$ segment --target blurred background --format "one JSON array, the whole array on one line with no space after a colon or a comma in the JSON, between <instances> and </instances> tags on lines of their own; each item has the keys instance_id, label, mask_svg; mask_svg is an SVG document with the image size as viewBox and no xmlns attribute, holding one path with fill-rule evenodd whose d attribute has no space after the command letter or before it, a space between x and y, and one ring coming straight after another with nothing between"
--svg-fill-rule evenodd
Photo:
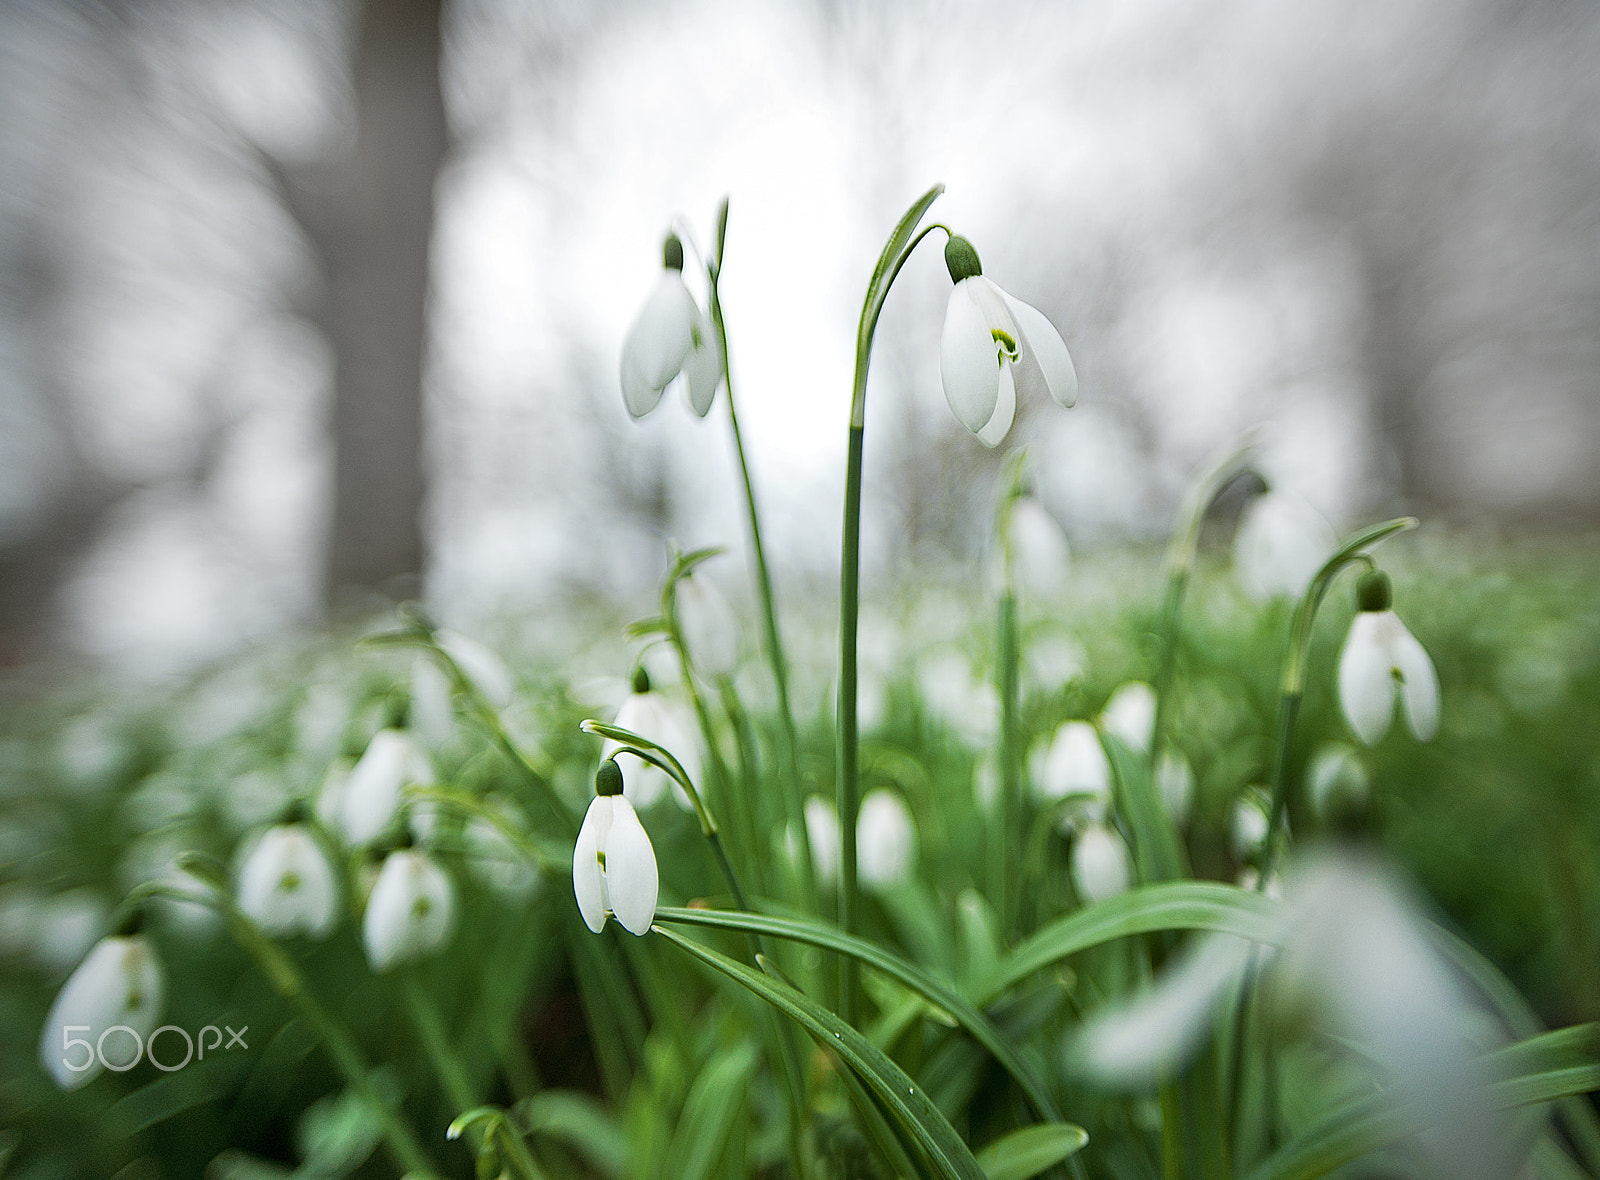
<instances>
[{"instance_id":1,"label":"blurred background","mask_svg":"<svg viewBox=\"0 0 1600 1180\"><path fill-rule=\"evenodd\" d=\"M869 410L867 576L970 559L985 545L996 473L1007 449L1031 448L1043 498L1080 547L1162 535L1182 487L1206 454L1248 425L1268 423L1267 471L1344 526L1399 510L1491 531L1593 529L1600 494L1600 7L1571 0L1284 5L1266 0L1189 3L593 3L586 0L274 0L9 0L0 7L0 662L86 659L145 674L180 670L379 593L422 593L447 617L598 598L647 608L670 538L686 546L744 541L723 406L701 423L675 402L632 424L617 389L619 341L657 276L661 235L674 224L705 247L719 199L732 199L724 285L740 404L781 587L833 593L854 321L877 248L905 205L935 180L949 187L932 214L972 238L992 278L1051 317L1072 347L1083 385L1078 409L1027 406L1000 452L982 452L943 407L936 348L949 283L935 248L909 264L882 321Z\"/></svg>"}]
</instances>

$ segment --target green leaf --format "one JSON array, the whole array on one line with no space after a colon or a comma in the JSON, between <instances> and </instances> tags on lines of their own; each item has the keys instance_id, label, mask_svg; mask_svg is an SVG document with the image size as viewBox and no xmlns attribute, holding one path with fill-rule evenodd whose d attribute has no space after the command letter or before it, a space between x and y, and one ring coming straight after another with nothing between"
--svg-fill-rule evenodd
<instances>
[{"instance_id":1,"label":"green leaf","mask_svg":"<svg viewBox=\"0 0 1600 1180\"><path fill-rule=\"evenodd\" d=\"M614 1177L622 1173L627 1161L627 1142L621 1127L608 1110L591 1096L577 1091L548 1088L519 1105L517 1112L523 1125L532 1133L552 1136L568 1142L581 1153L604 1175Z\"/></svg>"},{"instance_id":2,"label":"green leaf","mask_svg":"<svg viewBox=\"0 0 1600 1180\"><path fill-rule=\"evenodd\" d=\"M656 920L742 931L801 942L850 956L894 978L953 1019L995 1056L1021 1087L1042 1117L1056 1122L1061 1116L1043 1083L987 1017L952 988L941 983L920 968L881 947L818 922L781 918L745 912L661 907L657 910Z\"/></svg>"},{"instance_id":3,"label":"green leaf","mask_svg":"<svg viewBox=\"0 0 1600 1180\"><path fill-rule=\"evenodd\" d=\"M888 286L903 260L905 252L917 227L933 203L944 191L943 183L936 183L911 205L893 230L878 259L870 280L862 318L863 338L871 339Z\"/></svg>"},{"instance_id":4,"label":"green leaf","mask_svg":"<svg viewBox=\"0 0 1600 1180\"><path fill-rule=\"evenodd\" d=\"M1102 733L1100 739L1112 768L1116 784L1119 809L1132 829L1134 857L1139 880L1146 885L1183 879L1189 876L1187 861L1177 829L1163 803L1152 777L1148 760L1130 749L1120 738Z\"/></svg>"},{"instance_id":5,"label":"green leaf","mask_svg":"<svg viewBox=\"0 0 1600 1180\"><path fill-rule=\"evenodd\" d=\"M1007 1135L979 1152L977 1158L989 1180L1028 1180L1080 1150L1088 1141L1088 1134L1080 1127L1067 1123L1047 1123L1024 1128Z\"/></svg>"},{"instance_id":6,"label":"green leaf","mask_svg":"<svg viewBox=\"0 0 1600 1180\"><path fill-rule=\"evenodd\" d=\"M964 1142L930 1098L898 1066L848 1024L800 992L658 924L651 930L758 996L803 1026L816 1040L836 1054L856 1074L908 1132L940 1176L958 1180L985 1180L982 1170Z\"/></svg>"},{"instance_id":7,"label":"green leaf","mask_svg":"<svg viewBox=\"0 0 1600 1180\"><path fill-rule=\"evenodd\" d=\"M720 1052L699 1073L687 1096L667 1157L665 1175L683 1180L703 1180L710 1177L732 1134L736 1120L744 1106L747 1088L758 1062L756 1050L746 1042L733 1049Z\"/></svg>"}]
</instances>

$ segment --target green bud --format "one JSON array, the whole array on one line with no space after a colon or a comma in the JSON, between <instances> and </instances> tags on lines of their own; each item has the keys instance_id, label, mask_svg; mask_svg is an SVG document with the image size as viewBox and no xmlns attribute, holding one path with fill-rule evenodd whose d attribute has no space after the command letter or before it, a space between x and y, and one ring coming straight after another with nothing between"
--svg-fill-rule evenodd
<instances>
[{"instance_id":1,"label":"green bud","mask_svg":"<svg viewBox=\"0 0 1600 1180\"><path fill-rule=\"evenodd\" d=\"M142 933L145 925L145 917L142 905L136 904L128 907L126 913L122 914L111 933L117 937L131 937Z\"/></svg>"},{"instance_id":2,"label":"green bud","mask_svg":"<svg viewBox=\"0 0 1600 1180\"><path fill-rule=\"evenodd\" d=\"M684 264L684 253L681 241L675 234L669 234L663 243L663 266L668 269L682 271Z\"/></svg>"},{"instance_id":3,"label":"green bud","mask_svg":"<svg viewBox=\"0 0 1600 1180\"><path fill-rule=\"evenodd\" d=\"M1370 570L1362 574L1358 582L1356 593L1358 608L1361 612L1379 612L1391 609L1393 597L1391 583L1388 576L1380 570Z\"/></svg>"},{"instance_id":4,"label":"green bud","mask_svg":"<svg viewBox=\"0 0 1600 1180\"><path fill-rule=\"evenodd\" d=\"M624 785L622 772L614 758L607 758L600 763L595 775L595 791L597 796L614 796L623 794Z\"/></svg>"},{"instance_id":5,"label":"green bud","mask_svg":"<svg viewBox=\"0 0 1600 1180\"><path fill-rule=\"evenodd\" d=\"M957 283L982 274L982 267L976 250L968 240L958 235L952 235L945 246L944 255L952 281Z\"/></svg>"},{"instance_id":6,"label":"green bud","mask_svg":"<svg viewBox=\"0 0 1600 1180\"><path fill-rule=\"evenodd\" d=\"M634 671L632 679L632 689L635 694L641 694L648 693L651 689L651 683L647 671L641 663Z\"/></svg>"}]
</instances>

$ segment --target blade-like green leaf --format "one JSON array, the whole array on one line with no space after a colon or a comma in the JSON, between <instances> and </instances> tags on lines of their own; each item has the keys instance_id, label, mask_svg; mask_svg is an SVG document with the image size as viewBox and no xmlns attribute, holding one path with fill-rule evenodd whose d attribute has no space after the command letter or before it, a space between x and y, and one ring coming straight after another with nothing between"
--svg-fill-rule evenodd
<instances>
[{"instance_id":1,"label":"blade-like green leaf","mask_svg":"<svg viewBox=\"0 0 1600 1180\"><path fill-rule=\"evenodd\" d=\"M1151 774L1147 759L1131 750L1120 738L1102 733L1101 741L1111 765L1116 785L1118 807L1132 829L1135 862L1140 882L1147 885L1186 878L1190 875L1178 831L1161 799Z\"/></svg>"},{"instance_id":2,"label":"blade-like green leaf","mask_svg":"<svg viewBox=\"0 0 1600 1180\"><path fill-rule=\"evenodd\" d=\"M1008 1135L980 1151L977 1157L989 1180L1028 1180L1080 1150L1088 1141L1088 1134L1080 1127L1066 1123L1050 1123L1024 1128Z\"/></svg>"},{"instance_id":3,"label":"blade-like green leaf","mask_svg":"<svg viewBox=\"0 0 1600 1180\"><path fill-rule=\"evenodd\" d=\"M848 1024L804 994L657 923L652 930L795 1020L820 1043L828 1047L859 1077L911 1135L939 1175L957 1180L986 1180L970 1150L931 1099L898 1066Z\"/></svg>"},{"instance_id":4,"label":"blade-like green leaf","mask_svg":"<svg viewBox=\"0 0 1600 1180\"><path fill-rule=\"evenodd\" d=\"M532 1096L516 1108L520 1119L530 1133L554 1136L572 1145L603 1175L613 1177L621 1175L627 1160L627 1140L615 1118L602 1104L588 1094L564 1089L546 1089Z\"/></svg>"},{"instance_id":5,"label":"blade-like green leaf","mask_svg":"<svg viewBox=\"0 0 1600 1180\"><path fill-rule=\"evenodd\" d=\"M851 936L819 922L774 917L746 912L662 907L657 912L657 920L750 932L796 941L848 955L892 977L953 1018L965 1030L988 1049L1017 1082L1042 1118L1055 1122L1062 1118L1042 1081L1012 1047L992 1021L952 989L908 961L872 943Z\"/></svg>"},{"instance_id":6,"label":"blade-like green leaf","mask_svg":"<svg viewBox=\"0 0 1600 1180\"><path fill-rule=\"evenodd\" d=\"M752 1045L743 1044L733 1049L719 1053L699 1073L689 1092L666 1158L665 1175L683 1180L705 1180L711 1175L731 1136L735 1122L744 1106L747 1086L759 1060Z\"/></svg>"},{"instance_id":7,"label":"blade-like green leaf","mask_svg":"<svg viewBox=\"0 0 1600 1180\"><path fill-rule=\"evenodd\" d=\"M863 335L868 338L872 335L889 283L898 267L917 227L933 203L944 191L943 183L936 183L908 208L889 237L878 259L871 277L863 310L862 323Z\"/></svg>"}]
</instances>

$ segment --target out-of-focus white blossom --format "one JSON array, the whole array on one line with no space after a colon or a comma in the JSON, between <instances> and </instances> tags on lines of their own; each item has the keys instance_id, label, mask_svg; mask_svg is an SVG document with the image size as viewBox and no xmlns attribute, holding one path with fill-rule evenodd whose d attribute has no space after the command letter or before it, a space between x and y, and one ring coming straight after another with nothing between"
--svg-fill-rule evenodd
<instances>
[{"instance_id":1,"label":"out-of-focus white blossom","mask_svg":"<svg viewBox=\"0 0 1600 1180\"><path fill-rule=\"evenodd\" d=\"M164 992L164 976L153 949L143 934L108 937L97 943L61 989L44 1023L39 1045L39 1062L62 1089L75 1089L87 1083L105 1068L128 1068L136 1061L144 1042L159 1021Z\"/></svg>"},{"instance_id":2,"label":"out-of-focus white blossom","mask_svg":"<svg viewBox=\"0 0 1600 1180\"><path fill-rule=\"evenodd\" d=\"M1132 881L1132 867L1128 848L1121 836L1103 823L1091 823L1076 835L1070 855L1070 873L1079 897L1086 903L1100 902L1127 891Z\"/></svg>"},{"instance_id":3,"label":"out-of-focus white blossom","mask_svg":"<svg viewBox=\"0 0 1600 1180\"><path fill-rule=\"evenodd\" d=\"M332 930L340 911L340 893L335 871L313 833L302 823L274 825L261 833L242 861L238 874L237 897L239 908L265 932L276 938L304 934L314 939L322 939Z\"/></svg>"},{"instance_id":4,"label":"out-of-focus white blossom","mask_svg":"<svg viewBox=\"0 0 1600 1180\"><path fill-rule=\"evenodd\" d=\"M674 608L691 665L703 676L713 680L734 674L739 662L740 648L740 630L738 620L726 598L706 576L690 573L676 582L673 592Z\"/></svg>"},{"instance_id":5,"label":"out-of-focus white blossom","mask_svg":"<svg viewBox=\"0 0 1600 1180\"><path fill-rule=\"evenodd\" d=\"M383 729L373 736L365 752L352 769L343 787L338 826L351 846L370 843L387 828L398 812L405 786L431 786L435 780L431 763L409 734L401 729Z\"/></svg>"},{"instance_id":6,"label":"out-of-focus white blossom","mask_svg":"<svg viewBox=\"0 0 1600 1180\"><path fill-rule=\"evenodd\" d=\"M403 848L386 856L367 901L362 933L368 961L374 971L383 972L398 964L429 956L445 944L453 932L456 913L455 888L450 878L424 851Z\"/></svg>"},{"instance_id":7,"label":"out-of-focus white blossom","mask_svg":"<svg viewBox=\"0 0 1600 1180\"><path fill-rule=\"evenodd\" d=\"M1156 774L1156 782L1166 810L1176 824L1180 826L1186 824L1191 814L1196 786L1195 774L1189 761L1180 751L1168 749L1163 752L1158 762Z\"/></svg>"},{"instance_id":8,"label":"out-of-focus white blossom","mask_svg":"<svg viewBox=\"0 0 1600 1180\"><path fill-rule=\"evenodd\" d=\"M1003 535L998 538L991 560L989 577L995 592L1006 589L1006 557L1010 559L1011 588L1019 594L1035 600L1048 601L1062 594L1071 572L1070 552L1066 536L1056 518L1033 496L1021 496L1002 515Z\"/></svg>"},{"instance_id":9,"label":"out-of-focus white blossom","mask_svg":"<svg viewBox=\"0 0 1600 1180\"><path fill-rule=\"evenodd\" d=\"M514 678L504 662L495 652L479 641L453 630L440 629L434 639L471 686L496 709L502 710L510 705L514 694Z\"/></svg>"},{"instance_id":10,"label":"out-of-focus white blossom","mask_svg":"<svg viewBox=\"0 0 1600 1180\"><path fill-rule=\"evenodd\" d=\"M1095 727L1087 721L1073 720L1064 723L1056 730L1042 763L1031 777L1035 792L1041 800L1052 801L1078 795L1086 796L1087 811L1091 820L1102 818L1109 803L1111 783L1110 767Z\"/></svg>"},{"instance_id":11,"label":"out-of-focus white blossom","mask_svg":"<svg viewBox=\"0 0 1600 1180\"><path fill-rule=\"evenodd\" d=\"M1338 810L1364 806L1370 791L1369 775L1353 748L1340 742L1329 742L1320 747L1312 758L1307 771L1307 799L1313 814L1325 822Z\"/></svg>"},{"instance_id":12,"label":"out-of-focus white blossom","mask_svg":"<svg viewBox=\"0 0 1600 1180\"><path fill-rule=\"evenodd\" d=\"M1101 713L1099 724L1106 733L1118 738L1138 753L1148 753L1152 741L1156 716L1156 696L1153 688L1144 681L1128 681L1119 686L1111 695Z\"/></svg>"},{"instance_id":13,"label":"out-of-focus white blossom","mask_svg":"<svg viewBox=\"0 0 1600 1180\"><path fill-rule=\"evenodd\" d=\"M1307 501L1293 492L1273 488L1252 500L1242 514L1234 544L1234 570L1244 592L1257 602L1280 596L1298 601L1314 575L1338 547L1338 538L1331 524Z\"/></svg>"},{"instance_id":14,"label":"out-of-focus white blossom","mask_svg":"<svg viewBox=\"0 0 1600 1180\"><path fill-rule=\"evenodd\" d=\"M678 698L653 688L649 677L641 673L635 677L634 690L618 708L613 724L659 744L671 752L697 788L702 785L702 766L697 722L689 706ZM675 799L685 811L693 809L686 793L665 770L628 754L616 760L623 773L625 795L636 808L645 809L654 804L670 786ZM602 746L601 757L607 759L623 746L609 738Z\"/></svg>"},{"instance_id":15,"label":"out-of-focus white blossom","mask_svg":"<svg viewBox=\"0 0 1600 1180\"><path fill-rule=\"evenodd\" d=\"M915 855L916 833L910 813L899 795L882 787L868 792L861 800L858 813L857 836L858 871L861 881L869 887L882 888L902 882L908 875Z\"/></svg>"}]
</instances>

